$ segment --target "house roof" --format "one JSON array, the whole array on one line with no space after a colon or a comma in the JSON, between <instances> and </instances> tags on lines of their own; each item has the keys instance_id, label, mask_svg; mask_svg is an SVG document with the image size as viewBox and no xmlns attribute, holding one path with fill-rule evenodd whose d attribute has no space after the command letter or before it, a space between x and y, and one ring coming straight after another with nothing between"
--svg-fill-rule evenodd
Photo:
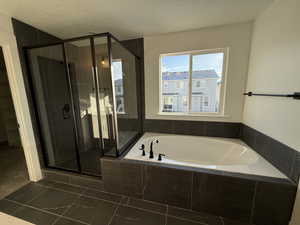
<instances>
[{"instance_id":1,"label":"house roof","mask_svg":"<svg viewBox=\"0 0 300 225\"><path fill-rule=\"evenodd\" d=\"M162 72L163 80L179 80L188 79L189 75L190 74L186 71L182 72ZM199 71L193 71L193 79L214 78L219 78L219 77L215 70L201 70Z\"/></svg>"}]
</instances>

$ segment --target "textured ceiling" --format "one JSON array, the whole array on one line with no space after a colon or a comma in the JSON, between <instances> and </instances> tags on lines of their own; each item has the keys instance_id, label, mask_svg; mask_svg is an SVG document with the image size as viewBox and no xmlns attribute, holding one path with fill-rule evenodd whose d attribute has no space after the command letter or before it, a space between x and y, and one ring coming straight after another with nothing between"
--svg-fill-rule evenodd
<instances>
[{"instance_id":1,"label":"textured ceiling","mask_svg":"<svg viewBox=\"0 0 300 225\"><path fill-rule=\"evenodd\" d=\"M76 36L88 34L90 32L98 33L105 32L110 32L121 39L127 39L157 34L190 30L205 27L226 24L241 22L252 20L274 0L50 0L0 0L0 12L16 18L22 21L61 38L68 38Z\"/></svg>"}]
</instances>

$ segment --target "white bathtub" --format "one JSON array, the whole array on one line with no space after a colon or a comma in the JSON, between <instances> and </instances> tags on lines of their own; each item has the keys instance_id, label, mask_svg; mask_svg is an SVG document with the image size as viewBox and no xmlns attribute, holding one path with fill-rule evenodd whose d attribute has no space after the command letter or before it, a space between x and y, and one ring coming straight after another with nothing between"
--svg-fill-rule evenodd
<instances>
[{"instance_id":1,"label":"white bathtub","mask_svg":"<svg viewBox=\"0 0 300 225\"><path fill-rule=\"evenodd\" d=\"M280 178L287 178L286 176L239 139L219 138L212 137L192 136L167 134L151 133L145 133L140 139L126 155L123 159L148 161L160 163L164 163L192 167L196 167L219 170L240 173L257 175ZM159 143L153 145L154 157L153 159L149 159L150 142L155 139L159 140ZM144 143L146 151L146 156L142 156L142 152L138 149ZM157 161L159 153L166 154L161 161Z\"/></svg>"}]
</instances>

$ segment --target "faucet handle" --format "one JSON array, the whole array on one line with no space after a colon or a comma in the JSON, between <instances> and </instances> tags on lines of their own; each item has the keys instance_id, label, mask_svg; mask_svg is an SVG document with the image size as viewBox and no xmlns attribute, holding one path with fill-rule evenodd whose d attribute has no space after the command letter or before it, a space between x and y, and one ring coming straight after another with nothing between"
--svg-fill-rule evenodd
<instances>
[{"instance_id":1,"label":"faucet handle","mask_svg":"<svg viewBox=\"0 0 300 225\"><path fill-rule=\"evenodd\" d=\"M158 161L162 161L162 156L167 156L164 154L159 154L158 159Z\"/></svg>"},{"instance_id":2,"label":"faucet handle","mask_svg":"<svg viewBox=\"0 0 300 225\"><path fill-rule=\"evenodd\" d=\"M143 156L147 155L145 153L145 145L143 143L139 148L139 150L143 151L142 152L142 156Z\"/></svg>"}]
</instances>

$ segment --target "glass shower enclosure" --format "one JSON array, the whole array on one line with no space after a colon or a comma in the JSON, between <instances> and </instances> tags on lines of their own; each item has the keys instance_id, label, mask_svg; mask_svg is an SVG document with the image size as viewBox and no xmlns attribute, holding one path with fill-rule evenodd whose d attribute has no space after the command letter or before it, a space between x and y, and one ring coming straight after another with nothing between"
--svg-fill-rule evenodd
<instances>
[{"instance_id":1,"label":"glass shower enclosure","mask_svg":"<svg viewBox=\"0 0 300 225\"><path fill-rule=\"evenodd\" d=\"M40 46L32 46L25 49L27 57L27 66L29 71L31 87L37 118L42 151L46 167L71 171L90 175L101 176L100 157L105 156L118 157L139 138L142 132L140 101L140 77L139 58L126 48L114 37L109 33L100 34L71 39L48 45Z\"/></svg>"}]
</instances>

